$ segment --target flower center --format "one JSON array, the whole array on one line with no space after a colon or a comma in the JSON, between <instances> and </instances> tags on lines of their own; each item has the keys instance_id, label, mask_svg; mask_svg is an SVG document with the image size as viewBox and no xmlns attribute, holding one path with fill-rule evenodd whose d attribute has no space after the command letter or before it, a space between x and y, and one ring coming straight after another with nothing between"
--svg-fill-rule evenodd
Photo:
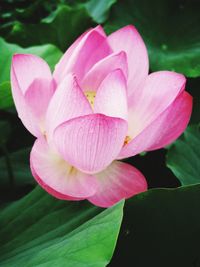
<instances>
[{"instance_id":1,"label":"flower center","mask_svg":"<svg viewBox=\"0 0 200 267\"><path fill-rule=\"evenodd\" d=\"M130 136L126 136L124 142L123 146L127 145L131 140L131 137Z\"/></svg>"},{"instance_id":2,"label":"flower center","mask_svg":"<svg viewBox=\"0 0 200 267\"><path fill-rule=\"evenodd\" d=\"M84 93L92 108L94 108L94 104L96 95L96 92L94 91L85 91ZM124 142L123 146L127 145L131 140L131 137L130 136L126 136Z\"/></svg>"},{"instance_id":3,"label":"flower center","mask_svg":"<svg viewBox=\"0 0 200 267\"><path fill-rule=\"evenodd\" d=\"M96 93L95 91L85 91L84 93L87 98L87 99L89 102L92 108L94 108L94 104Z\"/></svg>"}]
</instances>

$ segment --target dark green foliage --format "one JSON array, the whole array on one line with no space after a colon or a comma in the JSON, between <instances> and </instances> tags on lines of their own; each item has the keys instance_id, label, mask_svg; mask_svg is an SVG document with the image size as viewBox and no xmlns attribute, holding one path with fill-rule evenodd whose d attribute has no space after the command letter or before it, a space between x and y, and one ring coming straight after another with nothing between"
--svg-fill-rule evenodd
<instances>
[{"instance_id":1,"label":"dark green foliage","mask_svg":"<svg viewBox=\"0 0 200 267\"><path fill-rule=\"evenodd\" d=\"M148 48L150 59L150 66L153 71L160 70L172 70L183 73L189 77L196 77L200 76L200 1L192 0L175 1L173 0L152 0L149 2L145 0L126 0L124 1L120 1L114 7L108 22L106 25L109 32L128 24L132 24L136 26L143 37Z\"/></svg>"}]
</instances>

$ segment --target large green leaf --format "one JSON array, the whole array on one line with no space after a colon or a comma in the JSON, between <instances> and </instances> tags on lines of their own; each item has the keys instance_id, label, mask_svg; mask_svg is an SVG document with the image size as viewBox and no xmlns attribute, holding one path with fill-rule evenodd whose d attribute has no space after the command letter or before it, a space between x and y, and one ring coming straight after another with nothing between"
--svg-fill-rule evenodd
<instances>
[{"instance_id":1,"label":"large green leaf","mask_svg":"<svg viewBox=\"0 0 200 267\"><path fill-rule=\"evenodd\" d=\"M41 266L50 267L54 266L81 267L101 267L106 266L111 259L118 234L121 223L123 210L123 202L104 211L86 202L70 202L57 200L38 187L23 199L4 209L0 214L1 219L0 224L0 267L32 267Z\"/></svg>"},{"instance_id":2,"label":"large green leaf","mask_svg":"<svg viewBox=\"0 0 200 267\"><path fill-rule=\"evenodd\" d=\"M39 56L43 58L47 61L51 68L53 68L61 56L62 54L59 49L52 45L45 45L26 48L26 49L14 44L10 44L6 42L1 38L0 39L0 51L1 55L0 66L0 83L2 83L10 80L10 67L12 55L15 53L25 53L34 54ZM5 86L5 85L6 84L2 85Z\"/></svg>"},{"instance_id":3,"label":"large green leaf","mask_svg":"<svg viewBox=\"0 0 200 267\"><path fill-rule=\"evenodd\" d=\"M191 126L187 128L182 137L177 140L172 146L170 146L167 156L167 165L172 171L175 175L180 181L182 185L188 185L193 184L200 183L200 135L199 126L195 125L197 126Z\"/></svg>"},{"instance_id":4,"label":"large green leaf","mask_svg":"<svg viewBox=\"0 0 200 267\"><path fill-rule=\"evenodd\" d=\"M122 266L131 267L191 267L196 267L200 266L200 250L199 246L200 232L200 185L196 185L174 189L156 189L150 190L135 197L126 203L125 207L123 223L119 240L118 245L111 263L110 267ZM119 262L124 264L119 265Z\"/></svg>"},{"instance_id":5,"label":"large green leaf","mask_svg":"<svg viewBox=\"0 0 200 267\"><path fill-rule=\"evenodd\" d=\"M189 77L195 77L200 76L200 36L199 32L200 24L200 1L192 0L189 1L185 0L181 1L167 0L153 0L148 4L146 0L126 0L124 1L119 1L117 5L114 5L112 14L107 25L107 28L109 32L128 24L134 24L142 35L147 45L150 58L150 66L153 71L165 69L172 70L183 73Z\"/></svg>"},{"instance_id":6,"label":"large green leaf","mask_svg":"<svg viewBox=\"0 0 200 267\"><path fill-rule=\"evenodd\" d=\"M24 47L35 45L50 43L55 45L63 51L65 51L72 42L84 31L91 26L91 18L88 13L85 6L83 5L70 6L66 5L58 5L57 9L47 17L43 19L40 23L36 24L27 24L17 21L14 24L11 31L6 35L6 40L16 43Z\"/></svg>"}]
</instances>

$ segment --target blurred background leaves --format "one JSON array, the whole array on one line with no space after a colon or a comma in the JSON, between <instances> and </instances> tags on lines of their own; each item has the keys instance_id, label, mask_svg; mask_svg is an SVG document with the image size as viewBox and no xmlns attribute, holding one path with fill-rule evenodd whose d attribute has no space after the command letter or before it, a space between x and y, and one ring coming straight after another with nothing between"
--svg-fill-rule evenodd
<instances>
[{"instance_id":1,"label":"blurred background leaves","mask_svg":"<svg viewBox=\"0 0 200 267\"><path fill-rule=\"evenodd\" d=\"M182 185L186 185L195 184L200 182L200 166L199 162L200 158L200 149L199 151L200 143L200 136L199 125L195 125L187 128L182 137L175 141L173 145L171 145L167 154L167 166L172 170L176 177L178 177Z\"/></svg>"},{"instance_id":2,"label":"blurred background leaves","mask_svg":"<svg viewBox=\"0 0 200 267\"><path fill-rule=\"evenodd\" d=\"M200 36L199 32L200 24L200 1L196 0L153 0L148 5L146 0L127 0L123 1L119 1L118 4L113 7L111 15L106 25L108 32L112 31L127 24L134 24L143 37L148 49L148 51L150 58L150 64L152 71L163 70L171 70L183 73L188 77L198 77L200 74Z\"/></svg>"},{"instance_id":3,"label":"blurred background leaves","mask_svg":"<svg viewBox=\"0 0 200 267\"><path fill-rule=\"evenodd\" d=\"M65 51L74 40L88 28L95 25L95 23L102 23L106 20L110 7L117 1L113 0L104 0L98 1L94 0L86 1L42 1L38 0L31 3L31 0L27 8L27 1L20 1L24 3L24 8L16 9L11 5L7 5L8 11L1 16L4 23L0 29L0 33L7 41L19 44L24 47L50 43L55 45L63 51ZM39 10L39 17L37 21L31 20ZM11 1L4 1L8 3ZM43 12L44 17L41 16Z\"/></svg>"},{"instance_id":4,"label":"blurred background leaves","mask_svg":"<svg viewBox=\"0 0 200 267\"><path fill-rule=\"evenodd\" d=\"M200 266L199 251L198 241L200 237L200 136L199 132L200 114L200 0L127 0L123 1L111 0L87 0L83 1L63 0L29 0L5 0L0 2L0 51L1 55L0 66L0 204L2 208L0 212L0 234L1 238L0 247L0 266L18 266L22 267L33 266L65 266L66 259L69 266L88 266L97 267L106 266L111 259L118 233L122 217L123 203L105 211L83 202L77 203L65 202L54 199L39 188L32 190L36 185L31 175L29 165L29 152L33 143L34 139L24 128L17 116L13 103L10 88L10 66L11 58L14 53L31 53L43 57L48 63L52 70L63 53L79 35L89 28L101 22L108 33L128 24L134 24L141 34L147 46L150 59L150 71L164 70L171 70L183 73L187 78L187 90L194 96L194 107L189 127L181 137L166 149L156 151L130 158L127 161L140 169L146 177L150 188L165 187L169 188L182 186L176 189L151 189L147 192L139 195L126 202L124 218L116 250L109 266L165 267L189 267ZM27 195L19 201L9 205L12 201ZM77 245L79 250L75 251Z\"/></svg>"}]
</instances>

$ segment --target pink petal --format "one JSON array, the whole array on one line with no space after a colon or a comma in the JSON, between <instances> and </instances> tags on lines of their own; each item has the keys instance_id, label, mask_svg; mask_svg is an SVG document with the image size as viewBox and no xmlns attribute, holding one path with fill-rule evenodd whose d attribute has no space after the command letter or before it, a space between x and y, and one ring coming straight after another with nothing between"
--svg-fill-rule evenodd
<instances>
[{"instance_id":1,"label":"pink petal","mask_svg":"<svg viewBox=\"0 0 200 267\"><path fill-rule=\"evenodd\" d=\"M15 104L18 114L24 125L33 135L37 137L41 135L40 126L38 122L38 118L24 98L24 95L28 89L33 86L35 88L33 85L35 79L45 79L49 84L52 80L52 78L50 70L46 62L40 58L33 55L17 54L13 56L11 67L11 82L12 92Z\"/></svg>"},{"instance_id":2,"label":"pink petal","mask_svg":"<svg viewBox=\"0 0 200 267\"><path fill-rule=\"evenodd\" d=\"M121 118L127 120L127 114L128 116L127 107L127 95L126 80L121 70L120 71L119 69L112 72L104 79L99 88L97 92L94 104L94 111L95 113L99 113L112 117L116 117Z\"/></svg>"},{"instance_id":3,"label":"pink petal","mask_svg":"<svg viewBox=\"0 0 200 267\"><path fill-rule=\"evenodd\" d=\"M24 96L19 86L15 73L13 69L13 66L11 66L11 83L12 93L15 104L16 110L17 108L18 115L24 125L33 135L37 137L41 135L40 124L39 126L38 120L33 113L31 109L24 99Z\"/></svg>"},{"instance_id":4,"label":"pink petal","mask_svg":"<svg viewBox=\"0 0 200 267\"><path fill-rule=\"evenodd\" d=\"M66 121L76 117L89 114L93 112L91 107L84 94L80 88L75 78L72 74L68 74L64 80L60 83L53 96L51 100L47 111L46 118L46 127L49 139L51 140L54 129L60 124Z\"/></svg>"},{"instance_id":5,"label":"pink petal","mask_svg":"<svg viewBox=\"0 0 200 267\"><path fill-rule=\"evenodd\" d=\"M183 91L171 105L156 119L128 144L124 146L118 158L124 158L132 156L142 152L143 151L153 150L161 148L168 145L179 137L183 132L187 126L191 115L192 109L192 97L188 93Z\"/></svg>"},{"instance_id":6,"label":"pink petal","mask_svg":"<svg viewBox=\"0 0 200 267\"><path fill-rule=\"evenodd\" d=\"M72 56L75 51L75 50L80 43L81 41L91 30L90 30L88 31L87 31L77 38L77 40L69 47L65 53L61 58L57 64L55 65L55 69L53 75L58 84L59 83L60 83L68 71L68 67L65 71L65 67L66 68L71 56Z\"/></svg>"},{"instance_id":7,"label":"pink petal","mask_svg":"<svg viewBox=\"0 0 200 267\"><path fill-rule=\"evenodd\" d=\"M95 64L86 74L82 82L81 83L82 88L85 90L93 91L97 91L98 88L100 84L108 74L114 70L118 69L122 70L126 78L127 78L128 69L127 64L127 60L125 52L120 52L118 53L114 53L104 58Z\"/></svg>"},{"instance_id":8,"label":"pink petal","mask_svg":"<svg viewBox=\"0 0 200 267\"><path fill-rule=\"evenodd\" d=\"M26 91L24 97L27 104L38 121L38 124L43 124L48 105L54 93L55 88L55 84L51 81L44 79L35 79ZM41 126L43 129L42 125Z\"/></svg>"},{"instance_id":9,"label":"pink petal","mask_svg":"<svg viewBox=\"0 0 200 267\"><path fill-rule=\"evenodd\" d=\"M55 151L51 150L46 141L45 138L40 138L36 140L34 145L32 149L30 159L34 177L43 188L48 190L51 194L57 197L64 199L75 198L85 198L92 195L96 192L97 186L97 182L95 178L91 175L82 173L71 166L60 157Z\"/></svg>"},{"instance_id":10,"label":"pink petal","mask_svg":"<svg viewBox=\"0 0 200 267\"><path fill-rule=\"evenodd\" d=\"M102 36L107 37L103 28L101 25L99 25L94 28L94 29L102 35Z\"/></svg>"},{"instance_id":11,"label":"pink petal","mask_svg":"<svg viewBox=\"0 0 200 267\"><path fill-rule=\"evenodd\" d=\"M41 78L49 80L52 80L52 77L50 69L47 63L41 58L37 56L29 54L15 54L12 59L12 69L15 73L15 76L17 80L19 87L24 95L25 92L31 84L36 78Z\"/></svg>"},{"instance_id":12,"label":"pink petal","mask_svg":"<svg viewBox=\"0 0 200 267\"><path fill-rule=\"evenodd\" d=\"M116 52L125 51L127 55L128 65L129 74L128 75L128 96L129 96L135 92L135 91L140 89L141 84L148 74L149 64L147 51L144 43L141 37L135 27L131 25L122 28L108 36L108 42L115 53Z\"/></svg>"},{"instance_id":13,"label":"pink petal","mask_svg":"<svg viewBox=\"0 0 200 267\"><path fill-rule=\"evenodd\" d=\"M53 75L56 81L60 83L67 73L71 72L75 73L79 80L81 80L86 72L98 61L107 56L111 53L111 49L108 44L105 36L103 36L103 30L99 27L91 30L87 32L82 36L68 49L59 62L56 67Z\"/></svg>"},{"instance_id":14,"label":"pink petal","mask_svg":"<svg viewBox=\"0 0 200 267\"><path fill-rule=\"evenodd\" d=\"M126 199L131 197L139 193L143 192L147 190L147 183L144 177L141 172L132 166L126 163L115 161L106 169L100 173L95 175L99 182L99 186L97 192L92 196L87 199L94 204L101 207L108 207L113 205L119 201L125 198Z\"/></svg>"},{"instance_id":15,"label":"pink petal","mask_svg":"<svg viewBox=\"0 0 200 267\"><path fill-rule=\"evenodd\" d=\"M107 167L116 157L121 149L126 135L127 129L127 124L124 120L116 118L108 117L104 115L100 114L93 114L84 116L73 119L61 125L55 130L54 139L57 148L60 153L66 161L80 170L89 173L93 173L101 171Z\"/></svg>"},{"instance_id":16,"label":"pink petal","mask_svg":"<svg viewBox=\"0 0 200 267\"><path fill-rule=\"evenodd\" d=\"M185 87L186 80L184 76L180 74L174 72L166 71L158 71L160 72L155 72L149 75L140 91L131 106L129 104L129 135L134 138L155 120L163 111L169 107Z\"/></svg>"},{"instance_id":17,"label":"pink petal","mask_svg":"<svg viewBox=\"0 0 200 267\"><path fill-rule=\"evenodd\" d=\"M81 200L85 199L83 198L77 198L62 194L63 193L60 193L46 184L36 173L33 167L30 162L30 166L32 174L35 179L40 186L47 192L51 195L59 199L66 200L74 200L72 201Z\"/></svg>"}]
</instances>

